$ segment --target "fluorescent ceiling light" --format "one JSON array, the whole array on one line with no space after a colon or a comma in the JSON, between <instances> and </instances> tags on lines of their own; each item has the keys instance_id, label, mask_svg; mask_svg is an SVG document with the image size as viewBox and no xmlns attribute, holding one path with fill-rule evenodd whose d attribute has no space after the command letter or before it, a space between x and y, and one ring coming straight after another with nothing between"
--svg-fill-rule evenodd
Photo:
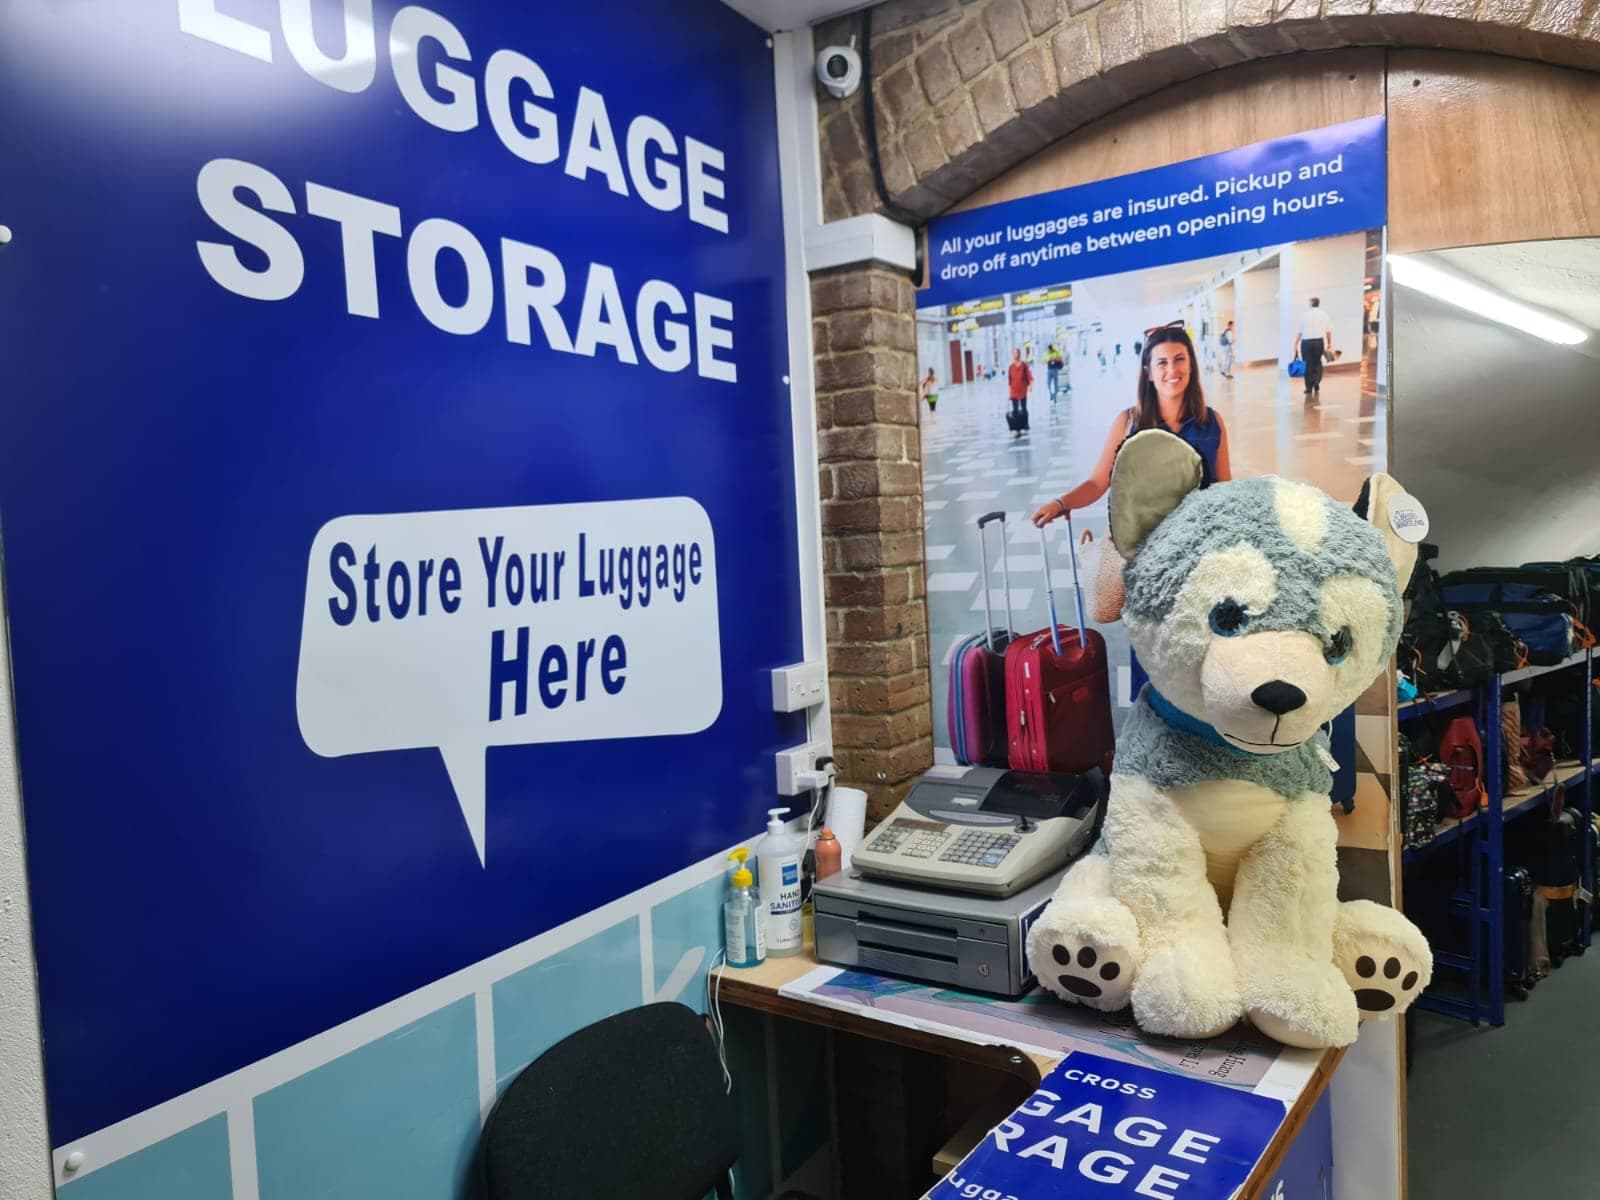
<instances>
[{"instance_id":1,"label":"fluorescent ceiling light","mask_svg":"<svg viewBox=\"0 0 1600 1200\"><path fill-rule=\"evenodd\" d=\"M1411 256L1392 255L1388 258L1394 281L1493 321L1512 327L1556 344L1577 345L1588 340L1590 332L1574 324L1555 318Z\"/></svg>"}]
</instances>

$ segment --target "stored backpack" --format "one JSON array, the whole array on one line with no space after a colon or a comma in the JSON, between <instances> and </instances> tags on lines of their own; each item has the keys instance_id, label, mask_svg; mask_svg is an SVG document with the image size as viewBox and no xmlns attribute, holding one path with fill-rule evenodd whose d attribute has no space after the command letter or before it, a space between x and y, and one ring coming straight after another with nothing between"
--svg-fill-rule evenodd
<instances>
[{"instance_id":1,"label":"stored backpack","mask_svg":"<svg viewBox=\"0 0 1600 1200\"><path fill-rule=\"evenodd\" d=\"M1526 728L1521 735L1518 762L1531 783L1545 784L1554 773L1556 761L1556 736L1547 728Z\"/></svg>"},{"instance_id":2,"label":"stored backpack","mask_svg":"<svg viewBox=\"0 0 1600 1200\"><path fill-rule=\"evenodd\" d=\"M1477 812L1485 796L1483 784L1484 762L1482 746L1475 721L1471 716L1459 715L1445 723L1440 733L1438 759L1449 771L1448 781L1454 798L1454 807L1446 816L1463 819Z\"/></svg>"},{"instance_id":3,"label":"stored backpack","mask_svg":"<svg viewBox=\"0 0 1600 1200\"><path fill-rule=\"evenodd\" d=\"M1479 610L1469 615L1450 609L1434 618L1418 623L1415 661L1422 677L1415 681L1425 690L1486 687L1493 676L1526 665L1527 655L1519 641L1493 611ZM1408 665L1408 660L1402 656L1402 665Z\"/></svg>"},{"instance_id":4,"label":"stored backpack","mask_svg":"<svg viewBox=\"0 0 1600 1200\"><path fill-rule=\"evenodd\" d=\"M1416 739L1408 739L1403 733L1399 739L1399 759L1401 766L1404 809L1404 839L1407 846L1422 845L1433 837L1438 823L1454 812L1456 806L1455 795L1450 785L1448 768L1431 757L1426 731L1419 728Z\"/></svg>"},{"instance_id":5,"label":"stored backpack","mask_svg":"<svg viewBox=\"0 0 1600 1200\"><path fill-rule=\"evenodd\" d=\"M1420 691L1440 691L1456 685L1447 675L1448 652L1453 641L1459 640L1456 626L1452 622L1439 594L1439 576L1430 563L1438 555L1438 546L1421 542L1413 572L1402 596L1407 606L1407 619L1401 635L1398 653L1399 664Z\"/></svg>"}]
</instances>

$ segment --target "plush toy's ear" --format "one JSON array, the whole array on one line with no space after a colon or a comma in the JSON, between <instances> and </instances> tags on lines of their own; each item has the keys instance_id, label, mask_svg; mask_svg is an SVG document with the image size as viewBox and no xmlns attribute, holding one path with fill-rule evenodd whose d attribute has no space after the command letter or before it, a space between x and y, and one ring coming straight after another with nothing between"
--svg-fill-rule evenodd
<instances>
[{"instance_id":1,"label":"plush toy's ear","mask_svg":"<svg viewBox=\"0 0 1600 1200\"><path fill-rule=\"evenodd\" d=\"M1405 589L1415 566L1418 550L1417 545L1428 533L1428 518L1420 502L1410 496L1396 480L1384 473L1377 473L1366 480L1353 507L1356 514L1377 528L1383 536L1388 554L1395 567L1399 588Z\"/></svg>"},{"instance_id":2,"label":"plush toy's ear","mask_svg":"<svg viewBox=\"0 0 1600 1200\"><path fill-rule=\"evenodd\" d=\"M1110 486L1109 517L1112 540L1122 557L1130 560L1151 532L1203 481L1202 457L1184 440L1164 430L1147 430L1136 433L1123 444L1114 461Z\"/></svg>"}]
</instances>

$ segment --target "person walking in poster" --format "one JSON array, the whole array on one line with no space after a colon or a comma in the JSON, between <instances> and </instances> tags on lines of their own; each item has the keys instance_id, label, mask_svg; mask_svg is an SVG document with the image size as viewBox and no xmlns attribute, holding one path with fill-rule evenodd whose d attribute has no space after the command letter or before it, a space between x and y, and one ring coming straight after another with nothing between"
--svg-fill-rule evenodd
<instances>
[{"instance_id":1,"label":"person walking in poster","mask_svg":"<svg viewBox=\"0 0 1600 1200\"><path fill-rule=\"evenodd\" d=\"M1333 354L1331 322L1325 311L1320 308L1320 299L1314 296L1309 299L1309 307L1301 317L1295 338L1294 357L1303 359L1305 367L1304 383L1305 397L1319 398L1325 354L1331 358Z\"/></svg>"},{"instance_id":2,"label":"person walking in poster","mask_svg":"<svg viewBox=\"0 0 1600 1200\"><path fill-rule=\"evenodd\" d=\"M1223 378L1232 379L1235 339L1234 322L1230 319L1220 336L1220 343L1222 350L1222 364L1220 372Z\"/></svg>"},{"instance_id":3,"label":"person walking in poster","mask_svg":"<svg viewBox=\"0 0 1600 1200\"><path fill-rule=\"evenodd\" d=\"M938 398L937 392L936 375L934 369L930 367L920 384L919 389L922 400L926 403L930 416L930 423L936 422L936 409Z\"/></svg>"},{"instance_id":4,"label":"person walking in poster","mask_svg":"<svg viewBox=\"0 0 1600 1200\"><path fill-rule=\"evenodd\" d=\"M1047 389L1050 400L1054 401L1057 397L1059 389L1059 378L1064 365L1063 357L1059 348L1054 343L1048 346L1046 358L1047 376Z\"/></svg>"},{"instance_id":5,"label":"person walking in poster","mask_svg":"<svg viewBox=\"0 0 1600 1200\"><path fill-rule=\"evenodd\" d=\"M1013 349L1011 363L1008 370L1008 386L1010 405L1008 419L1014 438L1020 438L1029 428L1027 401L1033 380L1031 369L1022 359L1020 349Z\"/></svg>"}]
</instances>

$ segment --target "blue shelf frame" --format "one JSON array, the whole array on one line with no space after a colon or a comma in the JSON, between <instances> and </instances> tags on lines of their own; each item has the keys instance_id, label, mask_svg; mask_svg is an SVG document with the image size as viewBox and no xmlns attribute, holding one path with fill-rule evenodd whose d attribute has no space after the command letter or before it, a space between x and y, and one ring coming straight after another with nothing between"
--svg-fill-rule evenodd
<instances>
[{"instance_id":1,"label":"blue shelf frame","mask_svg":"<svg viewBox=\"0 0 1600 1200\"><path fill-rule=\"evenodd\" d=\"M1417 1007L1473 1023L1505 1024L1504 822L1546 803L1560 792L1580 784L1581 882L1579 915L1582 947L1592 945L1594 880L1591 844L1596 748L1593 744L1594 651L1587 648L1554 665L1524 668L1493 677L1487 689L1456 691L1418 698L1397 708L1400 722L1472 704L1475 708L1474 717L1484 749L1487 807L1440 830L1430 841L1402 851L1402 864L1410 864L1452 842L1466 840L1469 883L1451 898L1468 920L1470 953L1464 955L1435 953L1434 968L1467 976L1467 998L1425 992L1416 1002ZM1534 794L1506 804L1500 722L1504 686L1580 665L1583 669L1585 702L1579 753L1582 769L1565 780L1553 781Z\"/></svg>"}]
</instances>

